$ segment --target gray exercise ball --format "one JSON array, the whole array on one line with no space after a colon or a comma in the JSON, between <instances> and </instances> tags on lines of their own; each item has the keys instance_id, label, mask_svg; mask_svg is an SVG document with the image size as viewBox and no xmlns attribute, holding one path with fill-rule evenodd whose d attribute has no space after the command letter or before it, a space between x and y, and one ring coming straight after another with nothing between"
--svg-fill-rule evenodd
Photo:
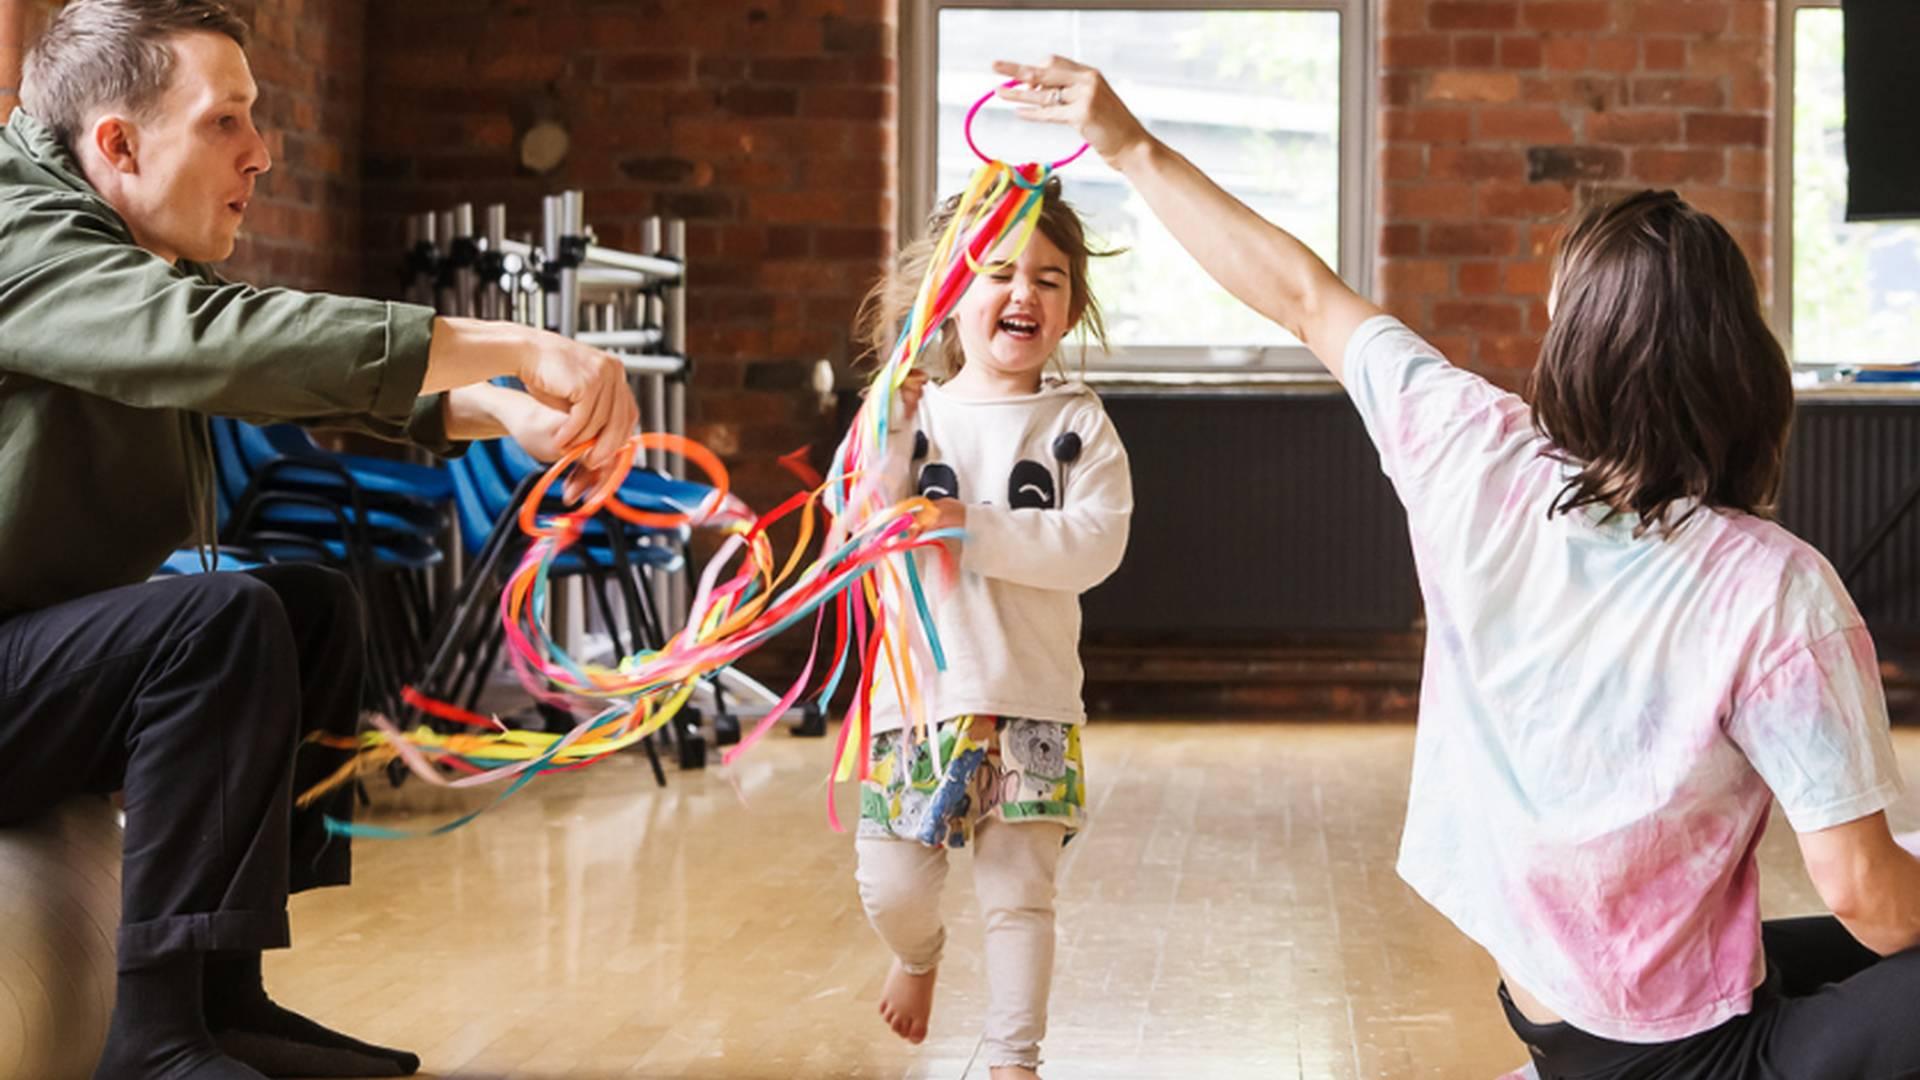
<instances>
[{"instance_id":1,"label":"gray exercise ball","mask_svg":"<svg viewBox=\"0 0 1920 1080\"><path fill-rule=\"evenodd\" d=\"M0 1080L88 1080L104 1043L114 994L115 937L120 915L121 828L117 811L105 796L71 800L35 820L0 827Z\"/></svg>"}]
</instances>

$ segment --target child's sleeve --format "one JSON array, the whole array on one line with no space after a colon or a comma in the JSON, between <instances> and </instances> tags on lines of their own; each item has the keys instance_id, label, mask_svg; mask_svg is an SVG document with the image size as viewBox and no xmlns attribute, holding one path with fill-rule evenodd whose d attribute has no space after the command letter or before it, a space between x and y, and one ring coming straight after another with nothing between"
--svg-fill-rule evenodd
<instances>
[{"instance_id":1,"label":"child's sleeve","mask_svg":"<svg viewBox=\"0 0 1920 1080\"><path fill-rule=\"evenodd\" d=\"M1829 633L1796 650L1763 674L1737 701L1724 727L1766 784L1796 831L1807 832L1833 827L1880 811L1891 803L1901 787L1873 642L1864 624Z\"/></svg>"},{"instance_id":2,"label":"child's sleeve","mask_svg":"<svg viewBox=\"0 0 1920 1080\"><path fill-rule=\"evenodd\" d=\"M1118 568L1126 548L1133 501L1130 472L1125 448L1102 409L1088 409L1071 429L1080 436L1084 448L1079 459L1072 464L1056 510L969 504L967 508L966 537L961 546L961 569L1033 588L1083 592L1101 583Z\"/></svg>"},{"instance_id":3,"label":"child's sleeve","mask_svg":"<svg viewBox=\"0 0 1920 1080\"><path fill-rule=\"evenodd\" d=\"M1495 459L1509 459L1516 443L1534 444L1530 410L1521 399L1448 362L1436 349L1392 316L1380 315L1365 321L1349 339L1344 367L1346 387L1388 476L1411 512L1430 496L1451 502L1460 492L1483 484ZM1456 488L1451 492L1434 490L1449 483Z\"/></svg>"}]
</instances>

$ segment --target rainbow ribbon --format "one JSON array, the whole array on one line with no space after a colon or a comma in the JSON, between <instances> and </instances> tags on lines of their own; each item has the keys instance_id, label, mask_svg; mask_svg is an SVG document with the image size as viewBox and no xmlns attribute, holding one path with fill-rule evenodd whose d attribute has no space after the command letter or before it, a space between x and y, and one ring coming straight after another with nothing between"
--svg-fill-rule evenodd
<instances>
[{"instance_id":1,"label":"rainbow ribbon","mask_svg":"<svg viewBox=\"0 0 1920 1080\"><path fill-rule=\"evenodd\" d=\"M493 802L428 831L406 831L327 818L330 833L375 838L439 835L463 826L543 774L585 768L643 740L677 716L697 686L805 618L816 620L812 648L799 678L722 759L729 764L761 741L802 696L812 680L832 610L834 643L818 702L828 703L856 661L859 669L853 700L835 746L833 776L838 782L867 776L874 677L884 663L917 732L929 729L917 672L946 665L913 552L928 547L951 558L942 541L959 538L959 531L924 529L934 512L925 498L892 499L887 490L889 433L898 393L919 356L975 277L1012 265L1033 235L1051 166L988 162L977 169L941 239L893 352L879 370L825 481L756 518L729 492L726 468L708 449L681 436L652 432L633 437L601 483L576 509L543 517L540 511L548 491L590 448L577 446L547 471L518 511L519 528L533 541L502 591L500 612L512 665L535 698L588 714L572 730L560 734L517 730L407 689L407 701L428 715L476 729L447 735L424 726L407 733L382 715L357 740L318 740L357 752L352 761L299 797L303 806L356 777L398 760L427 783L455 789L510 782ZM608 668L571 657L546 629L552 567L602 509L625 522L649 528L715 527L729 534L700 577L685 626L657 650L641 651ZM713 490L700 506L677 514L640 510L619 499L620 485L645 448L678 453L706 473ZM784 559L776 559L767 529L798 513L798 538ZM834 519L820 558L801 568L822 512ZM1004 261L988 266L987 256L1011 239ZM829 788L829 824L841 830Z\"/></svg>"}]
</instances>

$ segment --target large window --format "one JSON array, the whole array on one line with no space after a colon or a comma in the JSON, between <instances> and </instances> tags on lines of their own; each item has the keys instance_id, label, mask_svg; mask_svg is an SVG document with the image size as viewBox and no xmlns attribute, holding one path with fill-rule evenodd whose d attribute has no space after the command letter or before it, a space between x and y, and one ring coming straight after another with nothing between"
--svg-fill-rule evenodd
<instances>
[{"instance_id":1,"label":"large window","mask_svg":"<svg viewBox=\"0 0 1920 1080\"><path fill-rule=\"evenodd\" d=\"M1099 67L1151 130L1256 210L1296 234L1359 288L1367 288L1371 246L1366 243L1366 0L1213 3L1049 0L924 0L903 4L902 229L917 232L936 199L961 189L977 164L962 135L965 111L996 82L990 66L995 58L1037 63L1056 53ZM1243 306L1212 282L1170 236L1121 177L1090 153L1061 173L1069 200L1084 212L1099 244L1127 254L1094 262L1093 287L1106 312L1113 354L1102 366L1133 370L1244 372L1312 366L1293 336ZM975 123L975 138L989 155L1016 162L1057 158L1076 145L1066 129L1020 122L1008 107L990 104Z\"/></svg>"},{"instance_id":2,"label":"large window","mask_svg":"<svg viewBox=\"0 0 1920 1080\"><path fill-rule=\"evenodd\" d=\"M1829 0L1782 0L1780 44L1782 102L1791 101L1791 110L1782 109L1781 143L1792 151L1780 153L1780 191L1790 193L1781 209L1786 220L1776 222L1778 273L1783 273L1780 314L1797 363L1825 365L1920 362L1920 223L1845 223L1847 167L1844 149L1843 41L1841 9Z\"/></svg>"}]
</instances>

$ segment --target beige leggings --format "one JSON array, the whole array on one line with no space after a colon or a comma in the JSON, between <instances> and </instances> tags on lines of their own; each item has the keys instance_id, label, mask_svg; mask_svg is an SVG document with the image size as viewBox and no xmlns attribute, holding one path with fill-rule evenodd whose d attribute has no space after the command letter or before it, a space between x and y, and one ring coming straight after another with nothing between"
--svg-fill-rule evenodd
<instances>
[{"instance_id":1,"label":"beige leggings","mask_svg":"<svg viewBox=\"0 0 1920 1080\"><path fill-rule=\"evenodd\" d=\"M985 925L985 956L990 1001L985 1026L986 1065L1039 1067L1055 947L1054 882L1065 836L1065 825L1047 820L1009 824L992 816L978 823L973 842L974 882ZM864 837L857 840L857 880L863 905L875 930L909 972L924 973L938 965L946 938L939 907L948 867L947 850L904 840Z\"/></svg>"}]
</instances>

